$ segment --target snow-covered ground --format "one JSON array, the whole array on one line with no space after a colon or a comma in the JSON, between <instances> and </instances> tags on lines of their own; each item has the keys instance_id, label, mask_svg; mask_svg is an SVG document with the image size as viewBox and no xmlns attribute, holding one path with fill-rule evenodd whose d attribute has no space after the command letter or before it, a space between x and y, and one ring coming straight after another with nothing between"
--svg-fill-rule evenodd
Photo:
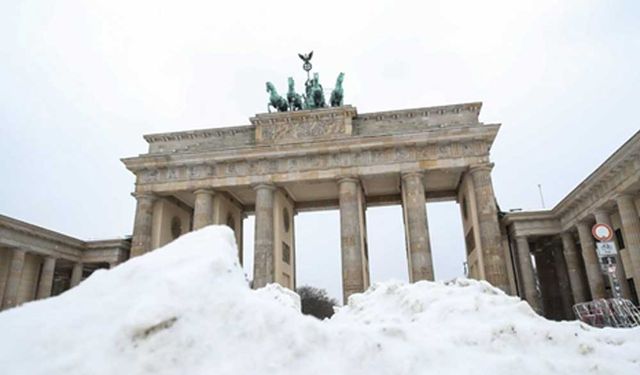
<instances>
[{"instance_id":1,"label":"snow-covered ground","mask_svg":"<svg viewBox=\"0 0 640 375\"><path fill-rule=\"evenodd\" d=\"M485 282L458 280L450 284L424 282L408 285L397 283L379 283L362 295L356 295L330 320L321 321L301 314L297 295L276 285L254 291L249 289L237 260L233 234L228 228L212 226L186 235L161 249L131 260L109 271L98 271L79 286L57 297L26 304L0 314L0 374L94 375L173 374L324 374L498 374L640 374L640 330L595 329L576 322L550 322L536 315L526 304L495 289Z\"/></svg>"}]
</instances>

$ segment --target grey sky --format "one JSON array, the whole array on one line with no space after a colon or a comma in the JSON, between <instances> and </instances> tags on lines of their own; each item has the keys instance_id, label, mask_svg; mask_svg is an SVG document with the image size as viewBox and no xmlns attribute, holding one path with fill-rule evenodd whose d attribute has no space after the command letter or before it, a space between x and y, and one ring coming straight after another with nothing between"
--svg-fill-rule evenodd
<instances>
[{"instance_id":1,"label":"grey sky","mask_svg":"<svg viewBox=\"0 0 640 375\"><path fill-rule=\"evenodd\" d=\"M110 1L4 1L0 6L0 177L0 213L82 238L102 238L129 234L134 216L133 177L118 159L146 151L141 134L244 124L252 114L265 111L264 81L273 81L282 91L290 74L301 82L304 76L296 53L314 50L313 66L327 86L344 70L346 102L365 112L483 100L482 121L503 123L493 149L495 189L501 208L541 208L536 184L543 184L547 207L556 203L639 128L636 111L640 81L640 13L637 2L483 1L291 2L263 1L202 2ZM337 211L297 216L298 281L325 287L336 297L340 292L340 279ZM372 279L407 278L399 207L369 210L368 217ZM462 273L463 243L456 204L427 205L438 278L448 278ZM247 245L251 245L252 219L245 222Z\"/></svg>"}]
</instances>

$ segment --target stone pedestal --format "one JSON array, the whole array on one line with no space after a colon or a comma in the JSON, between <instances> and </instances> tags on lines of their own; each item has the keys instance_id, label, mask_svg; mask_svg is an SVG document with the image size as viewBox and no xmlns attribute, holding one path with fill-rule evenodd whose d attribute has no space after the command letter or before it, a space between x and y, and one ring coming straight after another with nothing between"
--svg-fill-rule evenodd
<instances>
[{"instance_id":1,"label":"stone pedestal","mask_svg":"<svg viewBox=\"0 0 640 375\"><path fill-rule=\"evenodd\" d=\"M72 273L70 281L70 287L72 287L76 286L82 281L83 271L83 262L73 264Z\"/></svg>"},{"instance_id":2,"label":"stone pedestal","mask_svg":"<svg viewBox=\"0 0 640 375\"><path fill-rule=\"evenodd\" d=\"M254 186L256 193L255 218L254 262L254 271L253 288L259 288L275 281L274 274L275 270L274 263L274 225L273 218L275 185L265 183Z\"/></svg>"},{"instance_id":3,"label":"stone pedestal","mask_svg":"<svg viewBox=\"0 0 640 375\"><path fill-rule=\"evenodd\" d=\"M131 250L130 251L131 257L142 255L151 250L152 225L153 215L153 207L156 197L150 193L135 193L133 194L137 201L137 204L135 216Z\"/></svg>"},{"instance_id":4,"label":"stone pedestal","mask_svg":"<svg viewBox=\"0 0 640 375\"><path fill-rule=\"evenodd\" d=\"M364 220L364 199L358 179L350 177L343 178L338 181L339 189L340 222L341 230L341 248L343 291L343 297L345 304L348 300L348 297L353 294L363 292L369 285L368 262L368 256L366 246L366 226Z\"/></svg>"},{"instance_id":5,"label":"stone pedestal","mask_svg":"<svg viewBox=\"0 0 640 375\"><path fill-rule=\"evenodd\" d=\"M421 280L434 280L434 276L426 210L425 190L423 182L424 174L419 172L402 173L402 199L407 251L407 255L409 271L409 278L410 282L415 282Z\"/></svg>"},{"instance_id":6,"label":"stone pedestal","mask_svg":"<svg viewBox=\"0 0 640 375\"><path fill-rule=\"evenodd\" d=\"M520 285L522 296L531 306L535 310L539 313L542 313L540 302L536 286L536 280L531 260L531 256L529 244L527 238L523 236L516 237L518 256L517 255L520 273Z\"/></svg>"},{"instance_id":7,"label":"stone pedestal","mask_svg":"<svg viewBox=\"0 0 640 375\"><path fill-rule=\"evenodd\" d=\"M43 264L37 291L36 299L41 299L50 297L52 289L55 267L56 259L52 257L45 257Z\"/></svg>"},{"instance_id":8,"label":"stone pedestal","mask_svg":"<svg viewBox=\"0 0 640 375\"><path fill-rule=\"evenodd\" d=\"M583 283L584 277L584 272L578 255L573 237L570 232L564 232L561 236L563 247L563 251L567 269L570 284L574 302L578 303L587 301L587 294Z\"/></svg>"},{"instance_id":9,"label":"stone pedestal","mask_svg":"<svg viewBox=\"0 0 640 375\"><path fill-rule=\"evenodd\" d=\"M584 222L579 222L577 226L580 241L584 263L592 299L606 298L606 294L602 271L598 261L590 225Z\"/></svg>"},{"instance_id":10,"label":"stone pedestal","mask_svg":"<svg viewBox=\"0 0 640 375\"><path fill-rule=\"evenodd\" d=\"M627 271L633 278L638 297L640 300L640 219L633 200L633 196L629 195L620 195L616 200L622 224L622 232L625 243L633 269Z\"/></svg>"},{"instance_id":11,"label":"stone pedestal","mask_svg":"<svg viewBox=\"0 0 640 375\"><path fill-rule=\"evenodd\" d=\"M207 189L199 189L194 192L195 196L194 211L193 225L193 229L196 230L209 225L213 224L213 201L214 191Z\"/></svg>"},{"instance_id":12,"label":"stone pedestal","mask_svg":"<svg viewBox=\"0 0 640 375\"><path fill-rule=\"evenodd\" d=\"M19 249L12 249L12 258L9 267L7 281L5 287L5 291L2 303L2 309L14 307L17 305L17 297L26 255L26 251Z\"/></svg>"},{"instance_id":13,"label":"stone pedestal","mask_svg":"<svg viewBox=\"0 0 640 375\"><path fill-rule=\"evenodd\" d=\"M630 298L630 292L629 287L627 282L627 278L622 259L620 255L620 249L617 250L616 257L616 276L620 285L622 297L628 299ZM607 211L601 210L597 210L594 214L596 222L600 224L605 224L612 228L613 228L610 215Z\"/></svg>"},{"instance_id":14,"label":"stone pedestal","mask_svg":"<svg viewBox=\"0 0 640 375\"><path fill-rule=\"evenodd\" d=\"M482 261L486 280L496 287L500 288L508 294L510 289L505 258L505 253L502 247L501 234L498 221L498 215L494 192L492 184L491 175L492 164L485 164L475 166L470 169L476 200L480 239L481 239Z\"/></svg>"}]
</instances>

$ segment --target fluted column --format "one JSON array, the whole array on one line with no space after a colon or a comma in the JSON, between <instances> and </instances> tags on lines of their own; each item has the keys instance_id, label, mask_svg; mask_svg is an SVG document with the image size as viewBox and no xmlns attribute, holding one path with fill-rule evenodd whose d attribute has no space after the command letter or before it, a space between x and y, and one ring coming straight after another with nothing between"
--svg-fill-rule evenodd
<instances>
[{"instance_id":1,"label":"fluted column","mask_svg":"<svg viewBox=\"0 0 640 375\"><path fill-rule=\"evenodd\" d=\"M274 246L274 222L273 224L274 197L275 185L264 183L254 186L256 193L255 216L254 265L254 271L253 288L259 288L275 281Z\"/></svg>"},{"instance_id":2,"label":"fluted column","mask_svg":"<svg viewBox=\"0 0 640 375\"><path fill-rule=\"evenodd\" d=\"M404 212L408 264L410 273L410 282L415 282L421 280L434 280L433 266L426 211L425 189L423 182L423 173L419 172L410 172L402 174L402 201Z\"/></svg>"},{"instance_id":3,"label":"fluted column","mask_svg":"<svg viewBox=\"0 0 640 375\"><path fill-rule=\"evenodd\" d=\"M343 178L338 181L339 191L340 224L341 230L341 253L342 267L343 297L345 304L348 300L348 297L353 294L363 292L368 285L368 275L365 271L366 261L364 258L364 244L362 240L364 237L363 229L364 224L361 217L362 202L359 195L360 185L358 179L350 177Z\"/></svg>"},{"instance_id":4,"label":"fluted column","mask_svg":"<svg viewBox=\"0 0 640 375\"><path fill-rule=\"evenodd\" d=\"M8 276L2 303L2 309L5 309L13 307L17 305L17 298L26 255L26 251L14 248L12 251L12 256L10 266L9 264Z\"/></svg>"},{"instance_id":5,"label":"fluted column","mask_svg":"<svg viewBox=\"0 0 640 375\"><path fill-rule=\"evenodd\" d=\"M630 299L630 292L629 287L627 281L627 277L619 250L616 253L616 277L620 286L620 291L623 298ZM613 229L613 227L610 216L609 212L599 209L594 212L594 216L597 223L601 224L605 224ZM615 286L611 285L612 289Z\"/></svg>"},{"instance_id":6,"label":"fluted column","mask_svg":"<svg viewBox=\"0 0 640 375\"><path fill-rule=\"evenodd\" d=\"M48 256L44 260L40 276L40 280L38 284L36 299L41 299L50 297L52 290L56 259Z\"/></svg>"},{"instance_id":7,"label":"fluted column","mask_svg":"<svg viewBox=\"0 0 640 375\"><path fill-rule=\"evenodd\" d=\"M586 272L592 299L606 298L606 295L602 271L597 256L590 226L584 222L579 222L577 226L582 252Z\"/></svg>"},{"instance_id":8,"label":"fluted column","mask_svg":"<svg viewBox=\"0 0 640 375\"><path fill-rule=\"evenodd\" d=\"M199 189L194 192L195 196L194 211L194 216L193 229L196 230L209 225L213 224L213 201L214 191L209 189Z\"/></svg>"},{"instance_id":9,"label":"fluted column","mask_svg":"<svg viewBox=\"0 0 640 375\"><path fill-rule=\"evenodd\" d=\"M584 271L580 263L574 239L570 232L563 232L561 236L563 247L563 251L567 268L568 275L574 302L578 303L587 301L587 294L583 282Z\"/></svg>"},{"instance_id":10,"label":"fluted column","mask_svg":"<svg viewBox=\"0 0 640 375\"><path fill-rule=\"evenodd\" d=\"M622 233L626 248L632 265L632 269L627 271L633 278L636 292L640 299L640 218L634 203L634 199L632 195L625 194L617 197L616 200L621 220L622 228Z\"/></svg>"},{"instance_id":11,"label":"fluted column","mask_svg":"<svg viewBox=\"0 0 640 375\"><path fill-rule=\"evenodd\" d=\"M83 262L73 263L73 265L70 283L70 287L74 287L78 285L82 280L83 272Z\"/></svg>"},{"instance_id":12,"label":"fluted column","mask_svg":"<svg viewBox=\"0 0 640 375\"><path fill-rule=\"evenodd\" d=\"M130 253L132 257L143 255L151 250L152 227L153 211L153 205L156 199L155 195L151 193L135 193L133 194L137 201L132 240L132 244Z\"/></svg>"},{"instance_id":13,"label":"fluted column","mask_svg":"<svg viewBox=\"0 0 640 375\"><path fill-rule=\"evenodd\" d=\"M508 293L510 288L507 271L507 266L502 246L501 235L498 219L498 214L491 177L491 170L494 164L485 164L471 167L470 172L472 179L476 202L482 253L482 261L486 280L496 287L497 287Z\"/></svg>"},{"instance_id":14,"label":"fluted column","mask_svg":"<svg viewBox=\"0 0 640 375\"><path fill-rule=\"evenodd\" d=\"M522 296L531 306L535 310L540 313L541 311L541 307L536 285L535 276L531 260L530 249L527 237L525 236L516 236L516 242L518 254L518 261L520 272L520 280L523 294Z\"/></svg>"}]
</instances>

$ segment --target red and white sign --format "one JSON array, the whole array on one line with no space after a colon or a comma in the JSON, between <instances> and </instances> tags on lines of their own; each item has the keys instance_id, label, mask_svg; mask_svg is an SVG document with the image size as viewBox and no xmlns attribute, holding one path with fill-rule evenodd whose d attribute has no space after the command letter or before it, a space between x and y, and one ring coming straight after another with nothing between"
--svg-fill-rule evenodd
<instances>
[{"instance_id":1,"label":"red and white sign","mask_svg":"<svg viewBox=\"0 0 640 375\"><path fill-rule=\"evenodd\" d=\"M614 234L613 230L610 226L606 224L598 223L599 224L595 224L592 228L592 234L594 237L596 239L604 242L609 241L613 238L613 234Z\"/></svg>"}]
</instances>

